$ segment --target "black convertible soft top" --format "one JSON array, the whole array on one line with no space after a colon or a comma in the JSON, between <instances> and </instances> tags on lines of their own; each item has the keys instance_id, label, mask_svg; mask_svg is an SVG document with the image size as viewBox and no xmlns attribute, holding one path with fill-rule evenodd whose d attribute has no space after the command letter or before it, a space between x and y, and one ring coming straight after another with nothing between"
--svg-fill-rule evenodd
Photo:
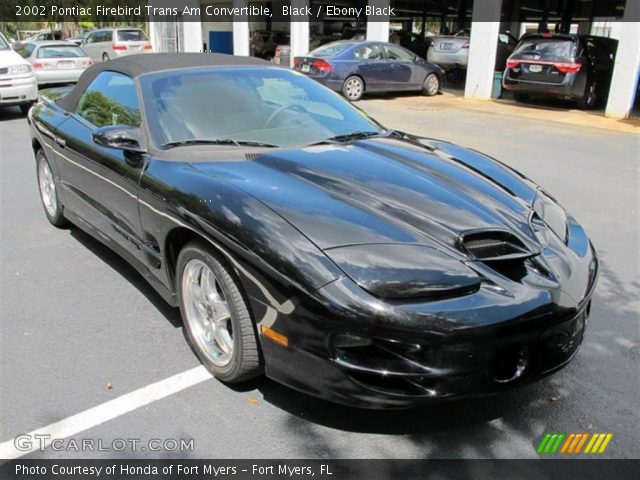
<instances>
[{"instance_id":1,"label":"black convertible soft top","mask_svg":"<svg viewBox=\"0 0 640 480\"><path fill-rule=\"evenodd\" d=\"M156 54L143 54L127 56L107 62L94 65L84 72L75 86L68 94L56 101L58 105L67 111L74 111L82 94L86 88L95 78L99 74L104 71L118 72L134 78L147 73L177 69L204 67L249 66L276 66L271 63L255 57L251 57L209 53L160 53Z\"/></svg>"}]
</instances>

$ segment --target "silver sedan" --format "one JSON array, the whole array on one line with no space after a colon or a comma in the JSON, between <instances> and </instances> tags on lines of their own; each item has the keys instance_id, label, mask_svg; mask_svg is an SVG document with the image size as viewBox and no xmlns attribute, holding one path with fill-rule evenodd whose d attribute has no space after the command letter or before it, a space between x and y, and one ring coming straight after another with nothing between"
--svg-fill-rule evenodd
<instances>
[{"instance_id":1,"label":"silver sedan","mask_svg":"<svg viewBox=\"0 0 640 480\"><path fill-rule=\"evenodd\" d=\"M71 83L77 82L83 71L94 63L82 48L72 42L58 41L35 41L33 42L21 43L14 45L14 49L31 64L40 86Z\"/></svg>"}]
</instances>

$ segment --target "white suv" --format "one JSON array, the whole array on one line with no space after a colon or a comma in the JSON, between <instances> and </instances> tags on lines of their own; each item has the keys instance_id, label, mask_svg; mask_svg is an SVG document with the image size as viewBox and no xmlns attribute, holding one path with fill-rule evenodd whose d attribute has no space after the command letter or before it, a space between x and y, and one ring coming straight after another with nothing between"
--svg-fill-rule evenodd
<instances>
[{"instance_id":1,"label":"white suv","mask_svg":"<svg viewBox=\"0 0 640 480\"><path fill-rule=\"evenodd\" d=\"M8 42L4 36L0 33L0 106L18 105L23 113L27 113L30 107L37 99L38 94L37 85L37 80L30 64L11 48Z\"/></svg>"}]
</instances>

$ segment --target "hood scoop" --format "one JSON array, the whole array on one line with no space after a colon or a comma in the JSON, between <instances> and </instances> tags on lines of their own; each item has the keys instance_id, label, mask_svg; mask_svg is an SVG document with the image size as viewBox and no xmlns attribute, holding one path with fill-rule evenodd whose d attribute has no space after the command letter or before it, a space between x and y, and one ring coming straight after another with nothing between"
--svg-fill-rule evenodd
<instances>
[{"instance_id":1,"label":"hood scoop","mask_svg":"<svg viewBox=\"0 0 640 480\"><path fill-rule=\"evenodd\" d=\"M479 231L464 233L459 237L459 248L474 259L482 262L493 261L523 259L536 255L541 252L534 252L529 250L516 236L509 232L500 230L484 230Z\"/></svg>"}]
</instances>

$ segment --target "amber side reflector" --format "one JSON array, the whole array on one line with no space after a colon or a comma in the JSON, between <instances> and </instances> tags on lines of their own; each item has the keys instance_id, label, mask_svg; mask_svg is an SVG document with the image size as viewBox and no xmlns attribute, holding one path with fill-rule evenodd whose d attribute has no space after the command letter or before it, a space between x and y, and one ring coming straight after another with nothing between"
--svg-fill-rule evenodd
<instances>
[{"instance_id":1,"label":"amber side reflector","mask_svg":"<svg viewBox=\"0 0 640 480\"><path fill-rule=\"evenodd\" d=\"M281 334L268 327L261 325L261 332L264 336L285 347L288 347L288 338Z\"/></svg>"}]
</instances>

